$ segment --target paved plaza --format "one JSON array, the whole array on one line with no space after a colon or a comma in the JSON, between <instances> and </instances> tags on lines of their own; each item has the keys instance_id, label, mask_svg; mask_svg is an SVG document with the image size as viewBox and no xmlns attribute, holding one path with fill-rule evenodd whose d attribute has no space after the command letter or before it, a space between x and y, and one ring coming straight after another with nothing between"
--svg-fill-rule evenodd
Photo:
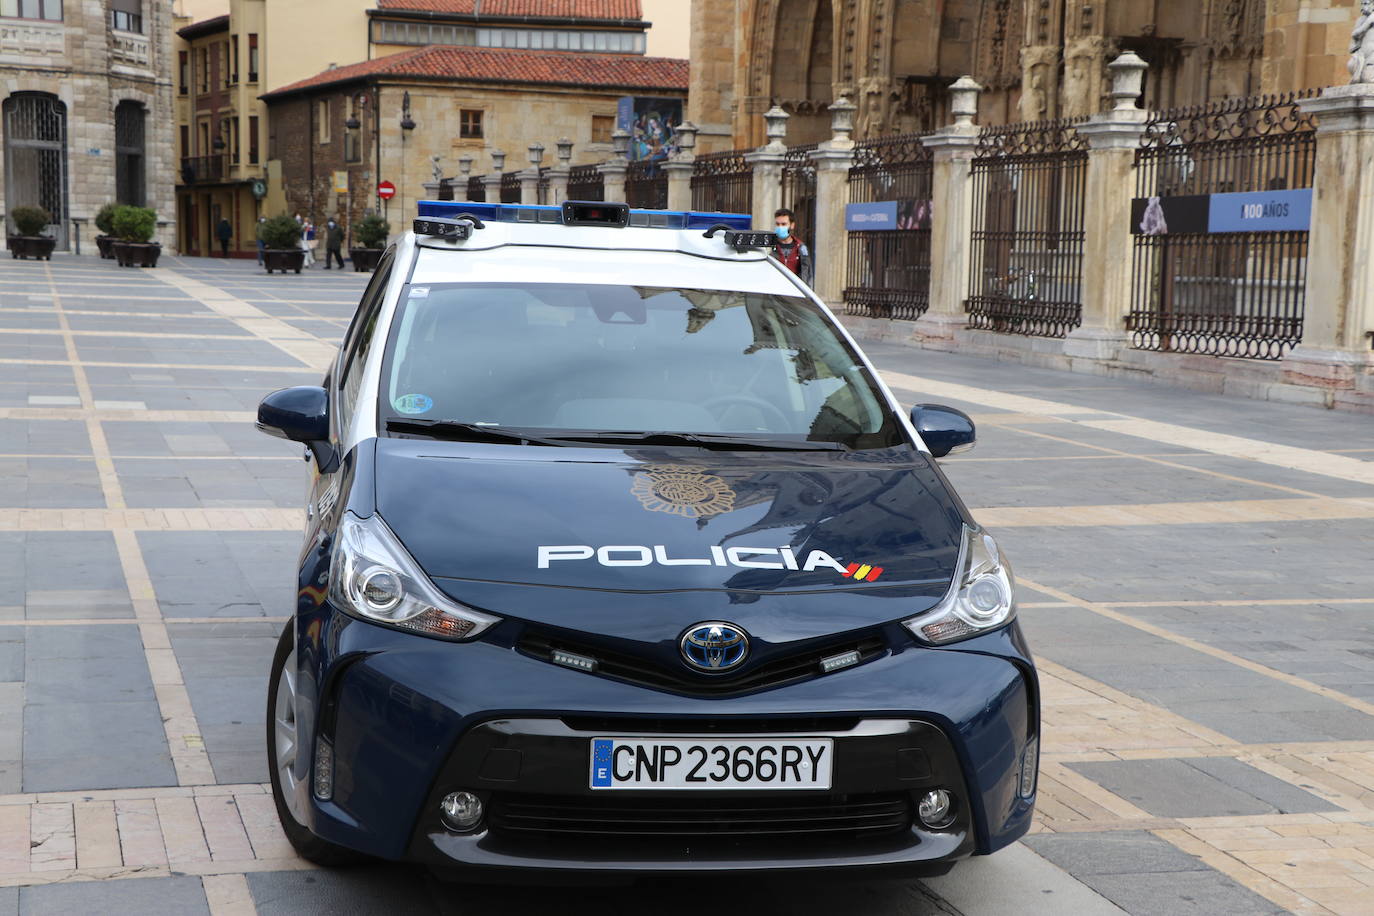
<instances>
[{"instance_id":1,"label":"paved plaza","mask_svg":"<svg viewBox=\"0 0 1374 916\"><path fill-rule=\"evenodd\" d=\"M904 403L939 402L962 408L979 422L979 448L941 463L978 519L997 534L1021 582L1021 619L1040 664L1045 724L1037 826L1024 843L925 883L759 882L711 886L711 907L751 913L1157 914L1374 913L1374 419L873 344L869 350ZM405 866L323 872L294 857L275 821L263 751L267 664L291 603L306 473L299 447L258 434L251 425L259 397L277 387L318 382L367 278L342 271L266 276L251 263L165 258L156 270L119 269L113 262L60 256L50 263L0 260L0 582L14 587L0 595L0 916L27 914L700 913L699 884L567 889L444 886Z\"/></svg>"}]
</instances>

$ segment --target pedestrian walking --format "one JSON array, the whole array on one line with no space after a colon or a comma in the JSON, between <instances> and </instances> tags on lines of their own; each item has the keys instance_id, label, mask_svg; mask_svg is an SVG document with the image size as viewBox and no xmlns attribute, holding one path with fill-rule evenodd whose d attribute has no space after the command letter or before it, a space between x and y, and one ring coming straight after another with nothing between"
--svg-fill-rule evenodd
<instances>
[{"instance_id":1,"label":"pedestrian walking","mask_svg":"<svg viewBox=\"0 0 1374 916\"><path fill-rule=\"evenodd\" d=\"M298 245L304 252L303 267L310 268L314 262L313 253L311 249L311 242L313 238L313 226L308 219L304 218L298 213L295 218L301 228L301 233Z\"/></svg>"},{"instance_id":2,"label":"pedestrian walking","mask_svg":"<svg viewBox=\"0 0 1374 916\"><path fill-rule=\"evenodd\" d=\"M265 216L260 216L255 230L255 234L257 251L257 262L259 266L263 265L265 260L264 255L266 244L263 235L263 227L267 220Z\"/></svg>"},{"instance_id":3,"label":"pedestrian walking","mask_svg":"<svg viewBox=\"0 0 1374 916\"><path fill-rule=\"evenodd\" d=\"M228 259L229 255L229 246L232 235L232 226L227 217L222 217L216 228L216 236L219 240L222 256Z\"/></svg>"},{"instance_id":4,"label":"pedestrian walking","mask_svg":"<svg viewBox=\"0 0 1374 916\"><path fill-rule=\"evenodd\" d=\"M793 234L795 230L795 216L792 210L780 207L775 214L775 233L777 237L774 254L777 259L809 285L813 279L813 268L810 253L805 244Z\"/></svg>"},{"instance_id":5,"label":"pedestrian walking","mask_svg":"<svg viewBox=\"0 0 1374 916\"><path fill-rule=\"evenodd\" d=\"M344 262L341 254L341 250L345 235L343 227L335 220L331 218L327 221L325 238L326 244L326 262L325 269L331 269L333 260L337 260L339 269L344 269Z\"/></svg>"}]
</instances>

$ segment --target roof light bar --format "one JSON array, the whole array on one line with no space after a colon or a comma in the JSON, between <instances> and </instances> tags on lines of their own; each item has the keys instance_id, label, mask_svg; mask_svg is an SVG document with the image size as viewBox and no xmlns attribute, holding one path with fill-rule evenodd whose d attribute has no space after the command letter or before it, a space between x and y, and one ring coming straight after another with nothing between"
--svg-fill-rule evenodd
<instances>
[{"instance_id":1,"label":"roof light bar","mask_svg":"<svg viewBox=\"0 0 1374 916\"><path fill-rule=\"evenodd\" d=\"M465 214L487 221L532 224L592 225L593 223L568 223L565 217L566 209L570 204L575 208L597 207L609 211L623 208L628 215L628 226L634 228L703 229L719 224L733 229L748 230L752 220L749 214L728 214L697 211L634 209L620 203L589 201L570 201L561 206L530 205L455 201L435 201L423 200L418 202L418 217L457 219ZM603 219L593 224L604 226L616 225Z\"/></svg>"}]
</instances>

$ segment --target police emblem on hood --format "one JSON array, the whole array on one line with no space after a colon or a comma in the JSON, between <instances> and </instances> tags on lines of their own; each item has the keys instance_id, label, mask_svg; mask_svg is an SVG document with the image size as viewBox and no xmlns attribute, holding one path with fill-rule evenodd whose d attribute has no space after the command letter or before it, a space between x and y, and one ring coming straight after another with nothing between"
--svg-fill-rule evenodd
<instances>
[{"instance_id":1,"label":"police emblem on hood","mask_svg":"<svg viewBox=\"0 0 1374 916\"><path fill-rule=\"evenodd\" d=\"M707 517L729 511L734 508L736 493L722 478L690 465L648 465L637 472L631 491L646 510L674 514L689 518Z\"/></svg>"}]
</instances>

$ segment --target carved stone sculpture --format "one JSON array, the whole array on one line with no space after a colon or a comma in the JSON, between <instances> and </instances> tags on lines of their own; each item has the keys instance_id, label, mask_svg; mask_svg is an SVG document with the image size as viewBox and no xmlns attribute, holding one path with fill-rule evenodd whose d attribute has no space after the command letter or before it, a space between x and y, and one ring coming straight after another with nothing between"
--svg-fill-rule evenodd
<instances>
[{"instance_id":1,"label":"carved stone sculpture","mask_svg":"<svg viewBox=\"0 0 1374 916\"><path fill-rule=\"evenodd\" d=\"M1347 66L1351 74L1351 84L1374 84L1374 0L1362 0L1360 14L1353 29L1350 46L1351 56Z\"/></svg>"}]
</instances>

